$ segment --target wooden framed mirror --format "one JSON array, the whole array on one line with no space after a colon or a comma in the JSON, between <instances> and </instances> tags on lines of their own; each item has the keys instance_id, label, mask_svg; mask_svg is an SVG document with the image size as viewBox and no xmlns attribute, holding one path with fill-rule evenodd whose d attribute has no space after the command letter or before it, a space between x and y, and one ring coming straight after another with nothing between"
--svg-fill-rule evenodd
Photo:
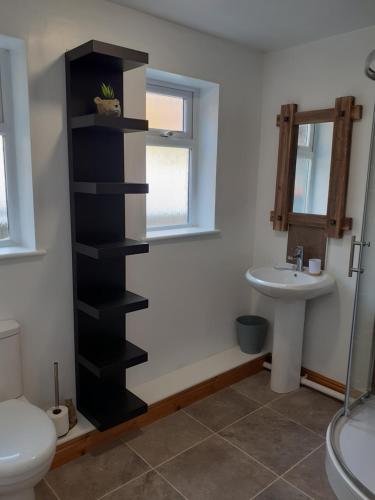
<instances>
[{"instance_id":1,"label":"wooden framed mirror","mask_svg":"<svg viewBox=\"0 0 375 500\"><path fill-rule=\"evenodd\" d=\"M336 98L334 108L306 111L297 111L297 104L289 104L281 106L281 111L277 118L277 124L280 128L277 172L274 210L270 213L274 230L287 231L290 225L307 226L323 229L327 237L342 238L344 230L351 230L352 220L346 216L346 203L353 122L362 119L362 106L355 104L355 97L349 96Z\"/></svg>"}]
</instances>

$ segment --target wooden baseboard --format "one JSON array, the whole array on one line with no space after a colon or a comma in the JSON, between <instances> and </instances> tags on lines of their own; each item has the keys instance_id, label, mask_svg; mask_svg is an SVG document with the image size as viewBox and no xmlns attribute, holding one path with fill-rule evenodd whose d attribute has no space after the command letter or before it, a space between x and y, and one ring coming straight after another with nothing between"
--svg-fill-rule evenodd
<instances>
[{"instance_id":1,"label":"wooden baseboard","mask_svg":"<svg viewBox=\"0 0 375 500\"><path fill-rule=\"evenodd\" d=\"M314 382L331 389L343 394L345 394L345 390L346 386L343 384L337 381L312 370L302 367L301 370L301 376L307 376L308 380ZM265 361L272 364L272 355L270 352L266 357Z\"/></svg>"},{"instance_id":2,"label":"wooden baseboard","mask_svg":"<svg viewBox=\"0 0 375 500\"><path fill-rule=\"evenodd\" d=\"M308 380L319 384L338 392L344 394L345 392L345 385L333 379L327 377L319 373L303 367L302 366L301 373L302 376L307 376Z\"/></svg>"},{"instance_id":3,"label":"wooden baseboard","mask_svg":"<svg viewBox=\"0 0 375 500\"><path fill-rule=\"evenodd\" d=\"M58 467L76 458L85 454L88 450L101 443L115 438L122 434L126 431L132 429L138 429L175 412L189 405L239 381L262 370L264 362L268 355L264 355L230 370L225 372L151 405L150 406L147 413L117 426L106 431L100 432L96 430L90 432L58 446L52 465L52 469Z\"/></svg>"},{"instance_id":4,"label":"wooden baseboard","mask_svg":"<svg viewBox=\"0 0 375 500\"><path fill-rule=\"evenodd\" d=\"M133 429L138 429L154 422L214 393L262 370L264 361L272 362L271 354L267 354L193 386L187 389L151 405L150 406L147 413L115 427L103 432L95 430L58 446L52 465L52 469L58 467L80 456L84 455L87 451L101 443L115 438L127 431ZM319 373L302 367L301 372L301 376L307 376L309 380L317 383L341 393L345 393L345 385L335 380L329 378Z\"/></svg>"}]
</instances>

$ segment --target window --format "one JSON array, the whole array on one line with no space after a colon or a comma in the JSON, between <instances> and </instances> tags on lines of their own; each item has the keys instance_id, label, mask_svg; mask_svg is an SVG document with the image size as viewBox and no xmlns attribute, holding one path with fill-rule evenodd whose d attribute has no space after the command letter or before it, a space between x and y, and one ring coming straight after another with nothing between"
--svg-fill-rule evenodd
<instances>
[{"instance_id":1,"label":"window","mask_svg":"<svg viewBox=\"0 0 375 500\"><path fill-rule=\"evenodd\" d=\"M6 244L9 240L9 224L8 211L7 188L7 167L11 160L11 152L13 140L11 126L11 119L10 115L11 111L7 97L7 93L9 89L9 82L8 78L9 72L9 64L7 51L0 49L0 244Z\"/></svg>"},{"instance_id":2,"label":"window","mask_svg":"<svg viewBox=\"0 0 375 500\"><path fill-rule=\"evenodd\" d=\"M153 69L146 68L146 117L149 122L149 130L146 137L146 179L149 185L149 193L146 198L147 237L149 241L188 237L219 232L215 225L215 210L219 103L219 84Z\"/></svg>"},{"instance_id":3,"label":"window","mask_svg":"<svg viewBox=\"0 0 375 500\"><path fill-rule=\"evenodd\" d=\"M147 223L147 230L186 227L192 224L191 201L193 196L194 162L196 155L196 131L193 126L193 113L194 101L197 97L197 92L179 87L164 86L159 82L149 82L147 86L146 99L146 116L149 121L149 131L147 136L146 157L146 177L149 184L149 192L146 203Z\"/></svg>"},{"instance_id":4,"label":"window","mask_svg":"<svg viewBox=\"0 0 375 500\"><path fill-rule=\"evenodd\" d=\"M16 38L0 35L0 259L44 254L43 250L36 250L32 180L28 85L26 58L26 46L24 41Z\"/></svg>"},{"instance_id":5,"label":"window","mask_svg":"<svg viewBox=\"0 0 375 500\"><path fill-rule=\"evenodd\" d=\"M7 197L6 188L5 165L4 142L4 138L3 134L0 134L0 242L9 238L9 225L8 218Z\"/></svg>"}]
</instances>

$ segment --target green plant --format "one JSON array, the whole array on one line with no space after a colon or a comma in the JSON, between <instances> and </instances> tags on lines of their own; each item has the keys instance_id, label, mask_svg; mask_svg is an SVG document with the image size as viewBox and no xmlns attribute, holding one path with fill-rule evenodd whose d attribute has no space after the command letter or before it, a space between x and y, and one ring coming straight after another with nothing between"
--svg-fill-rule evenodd
<instances>
[{"instance_id":1,"label":"green plant","mask_svg":"<svg viewBox=\"0 0 375 500\"><path fill-rule=\"evenodd\" d=\"M115 97L114 91L111 85L107 85L103 82L102 81L101 88L101 93L104 99L114 99Z\"/></svg>"}]
</instances>

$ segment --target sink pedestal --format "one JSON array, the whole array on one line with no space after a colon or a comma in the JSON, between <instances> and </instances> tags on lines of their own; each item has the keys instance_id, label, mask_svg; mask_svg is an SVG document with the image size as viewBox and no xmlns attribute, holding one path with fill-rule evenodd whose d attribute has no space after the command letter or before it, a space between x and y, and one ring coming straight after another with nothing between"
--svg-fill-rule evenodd
<instances>
[{"instance_id":1,"label":"sink pedestal","mask_svg":"<svg viewBox=\"0 0 375 500\"><path fill-rule=\"evenodd\" d=\"M275 299L275 314L271 382L271 390L280 393L286 393L298 389L300 384L300 376L304 330L305 308L306 301L331 293L334 288L334 279L325 270L320 276L312 276L306 272L290 269L271 267L250 268L246 273L246 278L254 289L264 295Z\"/></svg>"},{"instance_id":2,"label":"sink pedestal","mask_svg":"<svg viewBox=\"0 0 375 500\"><path fill-rule=\"evenodd\" d=\"M279 299L275 301L276 305L275 313L272 356L271 389L278 393L286 393L298 389L300 385L300 377L302 358L303 334L304 330L305 310L306 300L297 300L290 302L283 301Z\"/></svg>"}]
</instances>

